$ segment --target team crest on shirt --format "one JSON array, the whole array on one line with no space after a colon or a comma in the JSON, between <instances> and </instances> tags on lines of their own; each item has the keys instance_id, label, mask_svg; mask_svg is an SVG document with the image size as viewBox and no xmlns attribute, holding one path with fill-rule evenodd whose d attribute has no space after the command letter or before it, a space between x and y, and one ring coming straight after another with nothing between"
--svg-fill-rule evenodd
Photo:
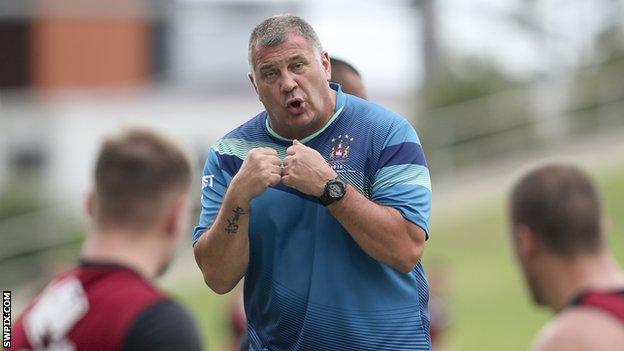
<instances>
[{"instance_id":1,"label":"team crest on shirt","mask_svg":"<svg viewBox=\"0 0 624 351\"><path fill-rule=\"evenodd\" d=\"M345 135L340 135L336 138L331 138L332 147L330 152L329 159L331 161L347 160L350 152L350 147L349 143L355 139L347 134L343 134Z\"/></svg>"},{"instance_id":2,"label":"team crest on shirt","mask_svg":"<svg viewBox=\"0 0 624 351\"><path fill-rule=\"evenodd\" d=\"M349 160L349 156L351 151L350 143L355 139L348 134L342 134L337 137L331 139L331 147L329 155L329 164L337 173L341 173L350 172L350 171L345 162Z\"/></svg>"}]
</instances>

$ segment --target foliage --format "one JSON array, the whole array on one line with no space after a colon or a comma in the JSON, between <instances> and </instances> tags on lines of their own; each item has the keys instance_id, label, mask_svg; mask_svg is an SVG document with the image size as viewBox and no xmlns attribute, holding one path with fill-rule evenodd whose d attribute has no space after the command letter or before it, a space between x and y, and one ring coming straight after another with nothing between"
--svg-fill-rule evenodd
<instances>
[{"instance_id":1,"label":"foliage","mask_svg":"<svg viewBox=\"0 0 624 351\"><path fill-rule=\"evenodd\" d=\"M436 171L472 164L482 159L500 156L515 151L529 149L537 144L532 122L534 118L529 93L522 82L507 77L492 64L470 59L458 59L452 69L448 69L440 73L435 80L425 86L421 95L421 104L416 124L428 157L430 168Z\"/></svg>"},{"instance_id":2,"label":"foliage","mask_svg":"<svg viewBox=\"0 0 624 351\"><path fill-rule=\"evenodd\" d=\"M35 211L43 206L40 194L38 183L27 178L25 179L11 179L3 189L0 189L0 220L9 218Z\"/></svg>"},{"instance_id":3,"label":"foliage","mask_svg":"<svg viewBox=\"0 0 624 351\"><path fill-rule=\"evenodd\" d=\"M575 134L585 134L589 132L608 129L617 124L622 125L622 107L624 103L624 42L622 38L622 31L617 27L613 27L606 30L598 37L596 45L597 53L595 59L598 63L592 67L579 69L574 76L570 96L570 104L568 113L571 132Z\"/></svg>"},{"instance_id":4,"label":"foliage","mask_svg":"<svg viewBox=\"0 0 624 351\"><path fill-rule=\"evenodd\" d=\"M452 65L443 69L438 74L434 75L434 79L426 84L421 94L421 100L423 109L428 110L461 103L470 100L496 93L502 90L506 90L520 85L520 82L515 81L506 76L492 64L475 58L466 58L464 59L456 59Z\"/></svg>"}]
</instances>

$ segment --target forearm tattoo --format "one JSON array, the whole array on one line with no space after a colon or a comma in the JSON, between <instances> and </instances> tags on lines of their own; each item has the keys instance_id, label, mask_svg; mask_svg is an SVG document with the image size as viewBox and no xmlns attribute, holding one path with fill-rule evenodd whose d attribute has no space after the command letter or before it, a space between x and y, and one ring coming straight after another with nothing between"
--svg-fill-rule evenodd
<instances>
[{"instance_id":1,"label":"forearm tattoo","mask_svg":"<svg viewBox=\"0 0 624 351\"><path fill-rule=\"evenodd\" d=\"M226 232L230 234L235 234L237 233L239 228L238 221L240 218L240 216L245 214L244 210L240 207L237 206L232 212L234 213L234 214L231 219L226 219L228 223L225 229Z\"/></svg>"}]
</instances>

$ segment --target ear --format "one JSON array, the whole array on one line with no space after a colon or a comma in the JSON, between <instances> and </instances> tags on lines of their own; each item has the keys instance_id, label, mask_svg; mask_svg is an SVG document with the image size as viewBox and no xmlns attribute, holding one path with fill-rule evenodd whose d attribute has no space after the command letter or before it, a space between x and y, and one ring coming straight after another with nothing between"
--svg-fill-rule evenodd
<instances>
[{"instance_id":1,"label":"ear","mask_svg":"<svg viewBox=\"0 0 624 351\"><path fill-rule=\"evenodd\" d=\"M89 218L92 220L94 219L94 214L95 208L94 210L95 202L95 194L92 190L86 195L84 206L85 206L85 210Z\"/></svg>"},{"instance_id":2,"label":"ear","mask_svg":"<svg viewBox=\"0 0 624 351\"><path fill-rule=\"evenodd\" d=\"M321 62L326 78L328 82L331 80L331 63L329 55L327 51L323 51L321 54Z\"/></svg>"},{"instance_id":3,"label":"ear","mask_svg":"<svg viewBox=\"0 0 624 351\"><path fill-rule=\"evenodd\" d=\"M514 229L514 235L516 247L517 254L521 260L524 259L529 259L536 256L539 250L539 239L536 233L532 229L527 226L523 224L517 224Z\"/></svg>"},{"instance_id":4,"label":"ear","mask_svg":"<svg viewBox=\"0 0 624 351\"><path fill-rule=\"evenodd\" d=\"M175 237L179 235L183 232L187 225L189 221L189 207L190 201L189 196L185 194L180 196L176 198L170 208L165 220L164 224L164 228L165 234L169 237Z\"/></svg>"},{"instance_id":5,"label":"ear","mask_svg":"<svg viewBox=\"0 0 624 351\"><path fill-rule=\"evenodd\" d=\"M248 77L256 93L257 94L258 94L258 90L255 81L254 76L252 72L248 72Z\"/></svg>"}]
</instances>

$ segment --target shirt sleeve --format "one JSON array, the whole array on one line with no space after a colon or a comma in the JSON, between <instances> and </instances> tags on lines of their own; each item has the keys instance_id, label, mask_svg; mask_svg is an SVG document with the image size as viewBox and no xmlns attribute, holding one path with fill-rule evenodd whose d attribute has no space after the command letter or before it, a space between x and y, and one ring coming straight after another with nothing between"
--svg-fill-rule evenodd
<instances>
[{"instance_id":1,"label":"shirt sleeve","mask_svg":"<svg viewBox=\"0 0 624 351\"><path fill-rule=\"evenodd\" d=\"M213 223L221 206L226 191L230 180L230 176L220 168L218 156L214 148L211 148L203 172L201 188L202 188L201 203L201 210L198 224L195 228L193 235L193 246L201 236Z\"/></svg>"},{"instance_id":2,"label":"shirt sleeve","mask_svg":"<svg viewBox=\"0 0 624 351\"><path fill-rule=\"evenodd\" d=\"M372 199L377 203L395 208L408 220L422 228L425 232L428 239L429 235L429 222L431 206L431 184L429 171L421 144L417 134L413 127L406 120L401 118L394 122L386 139L379 158L373 182Z\"/></svg>"},{"instance_id":3,"label":"shirt sleeve","mask_svg":"<svg viewBox=\"0 0 624 351\"><path fill-rule=\"evenodd\" d=\"M180 350L181 351L197 351L202 350L201 338L194 321L187 311L178 304L170 299L166 299L147 308L139 314L129 330L124 343L123 351L137 351L141 350L160 351Z\"/></svg>"}]
</instances>

